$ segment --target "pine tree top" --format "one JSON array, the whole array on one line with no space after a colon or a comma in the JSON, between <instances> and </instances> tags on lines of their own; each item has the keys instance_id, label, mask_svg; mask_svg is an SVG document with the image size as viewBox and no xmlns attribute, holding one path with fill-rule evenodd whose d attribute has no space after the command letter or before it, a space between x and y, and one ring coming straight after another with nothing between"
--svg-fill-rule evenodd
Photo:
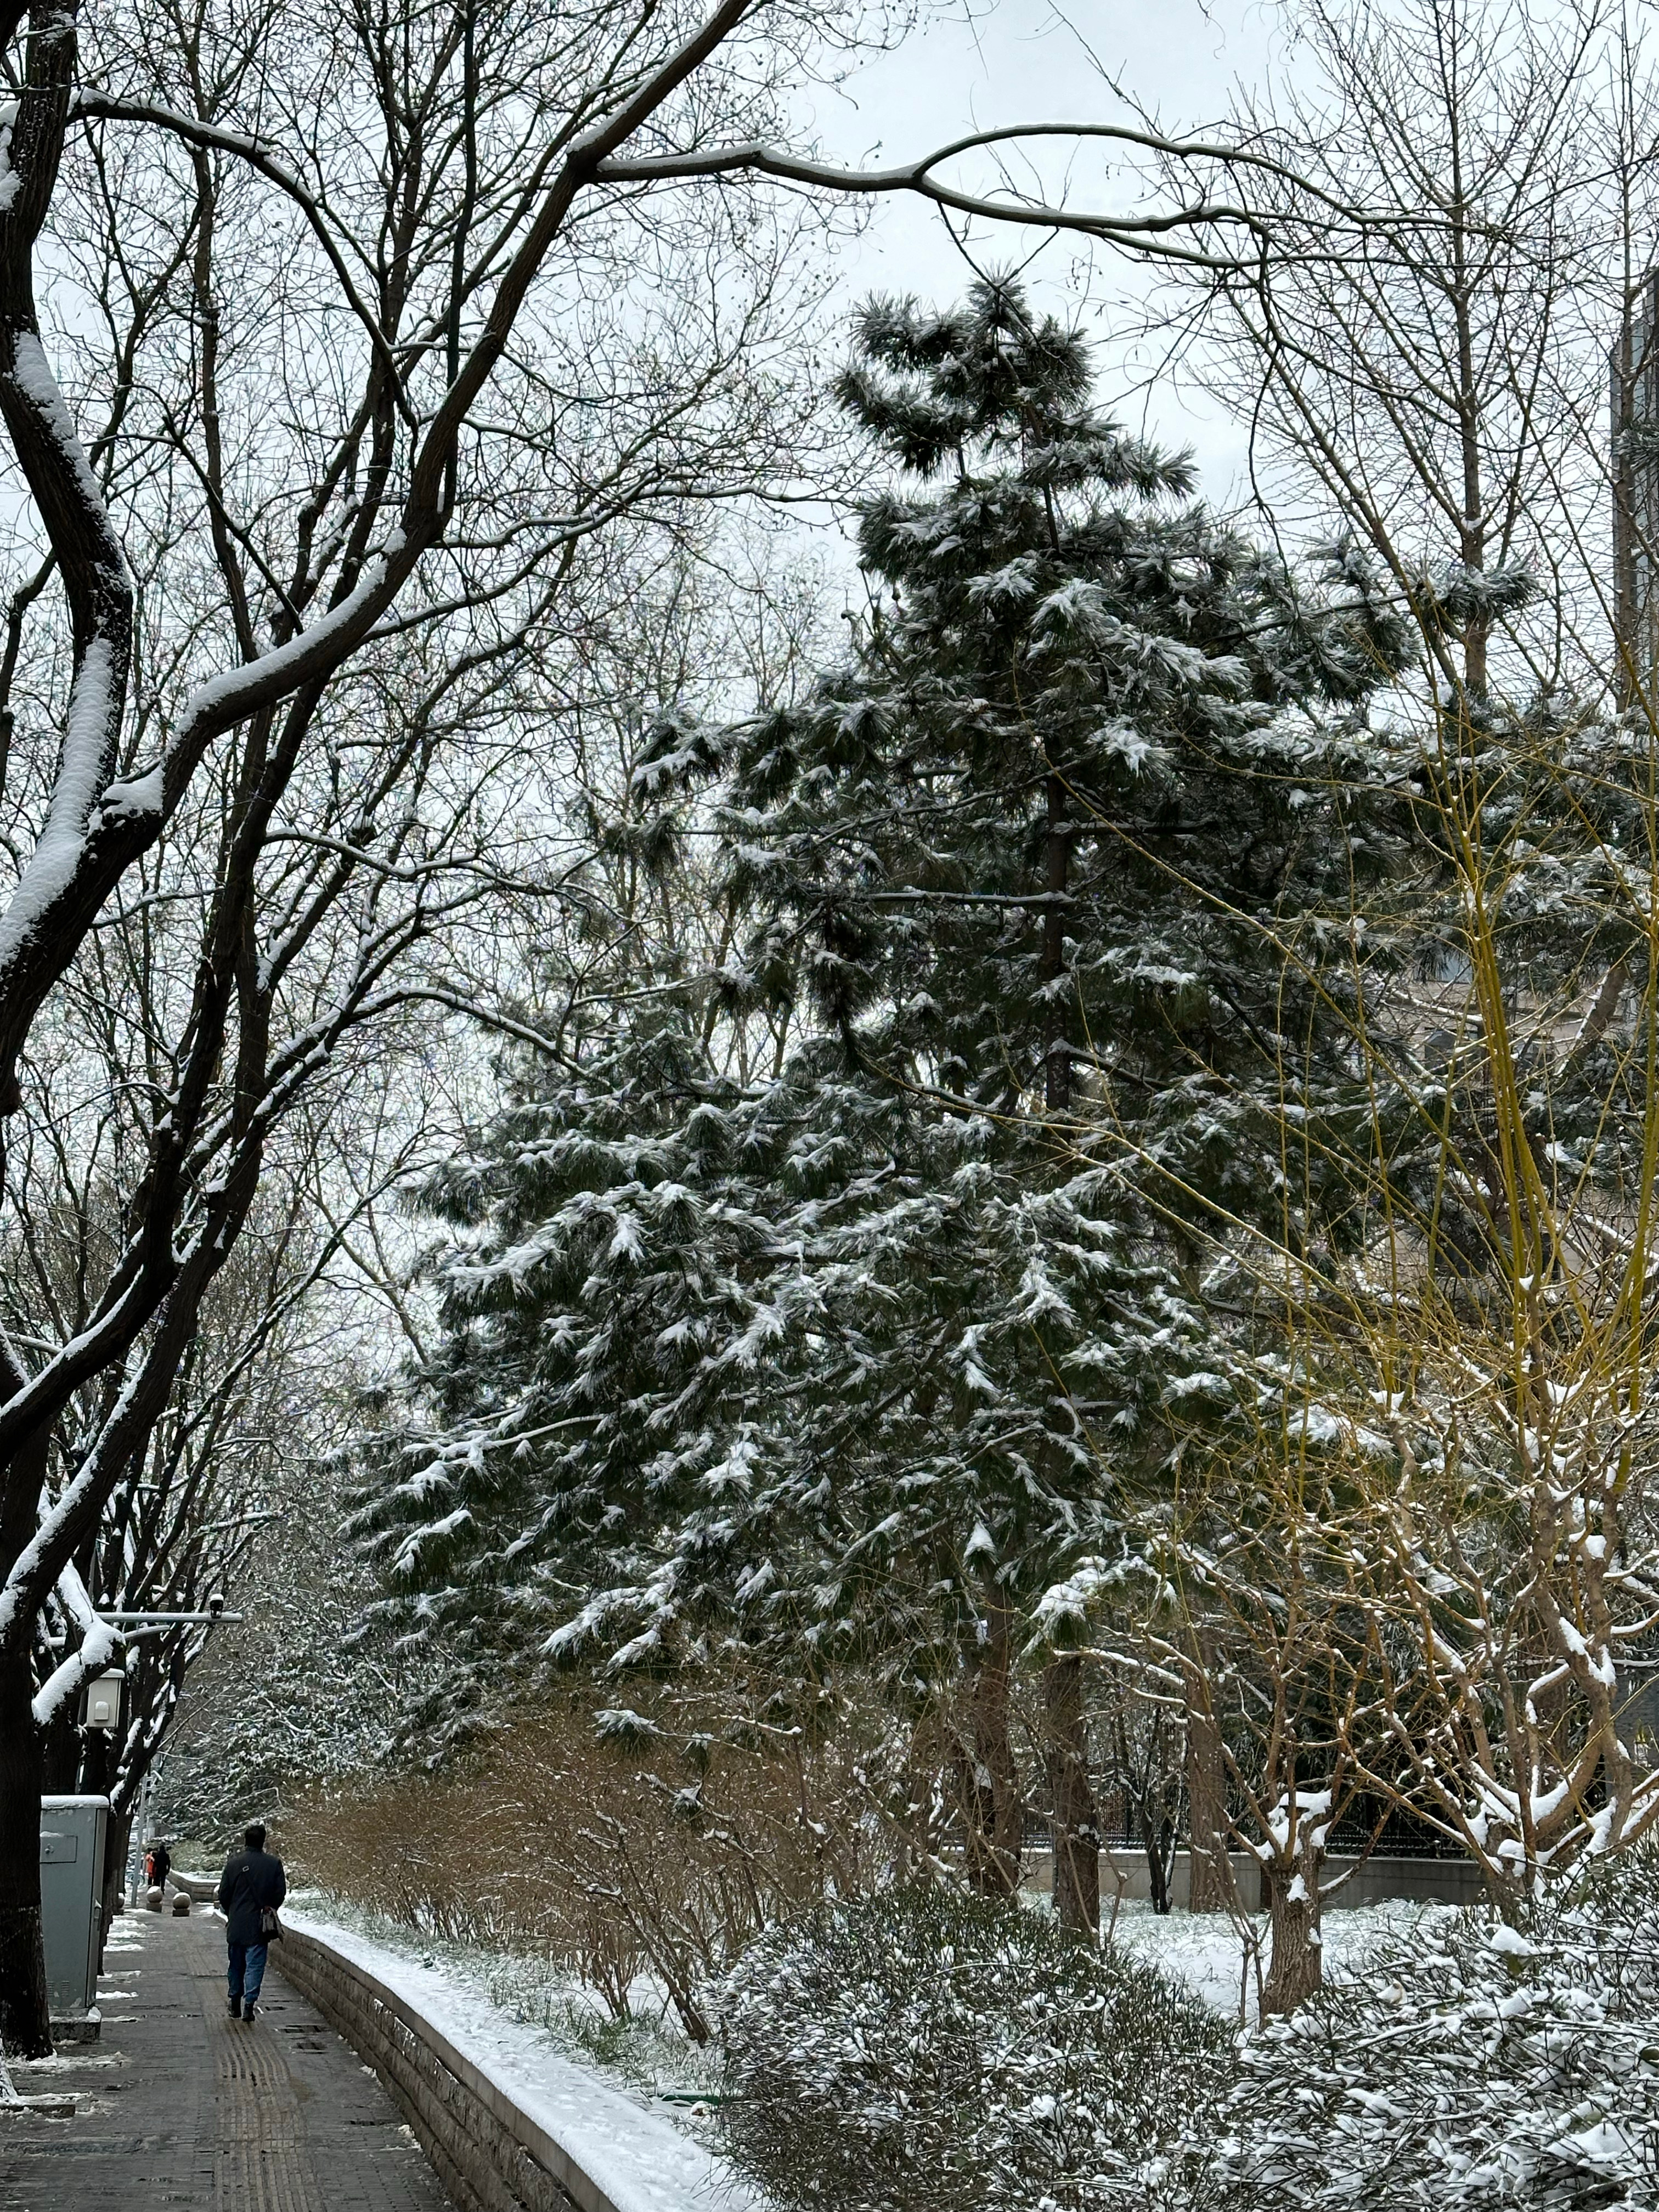
<instances>
[{"instance_id":1,"label":"pine tree top","mask_svg":"<svg viewBox=\"0 0 1659 2212\"><path fill-rule=\"evenodd\" d=\"M1048 316L1035 317L1022 284L1010 277L977 281L963 304L944 313L922 308L914 299L872 301L854 321L855 357L836 381L837 398L902 468L927 481L952 466L961 482L1013 469L1029 483L1056 489L1084 485L1146 497L1189 495L1194 478L1189 456L1164 457L1146 442L1130 439L1091 405L1093 371L1086 341Z\"/></svg>"}]
</instances>

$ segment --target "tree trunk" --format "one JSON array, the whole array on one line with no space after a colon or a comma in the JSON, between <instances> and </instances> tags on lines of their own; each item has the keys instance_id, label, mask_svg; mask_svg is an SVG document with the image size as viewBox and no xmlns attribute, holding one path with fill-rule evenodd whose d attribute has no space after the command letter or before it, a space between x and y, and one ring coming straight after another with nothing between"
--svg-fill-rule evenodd
<instances>
[{"instance_id":1,"label":"tree trunk","mask_svg":"<svg viewBox=\"0 0 1659 2212\"><path fill-rule=\"evenodd\" d=\"M965 1875L970 1887L982 1893L1009 1898L1016 1893L1019 1882L1023 1814L1017 1790L1009 1715L1012 1636L1010 1609L994 1594L988 1601L988 1633L974 1684L972 1759L963 1759L963 1802L965 1823Z\"/></svg>"},{"instance_id":2,"label":"tree trunk","mask_svg":"<svg viewBox=\"0 0 1659 2212\"><path fill-rule=\"evenodd\" d=\"M70 1794L76 1790L82 1753L76 1700L69 1699L44 1731L41 1750L41 1785L44 1795Z\"/></svg>"},{"instance_id":3,"label":"tree trunk","mask_svg":"<svg viewBox=\"0 0 1659 2212\"><path fill-rule=\"evenodd\" d=\"M1083 1693L1083 1661L1077 1654L1060 1654L1050 1660L1044 1676L1047 1761L1052 1809L1053 1906L1062 1925L1096 1937L1100 1920L1099 1820L1091 1785Z\"/></svg>"},{"instance_id":4,"label":"tree trunk","mask_svg":"<svg viewBox=\"0 0 1659 2212\"><path fill-rule=\"evenodd\" d=\"M1066 913L1061 902L1067 894L1071 837L1066 816L1065 787L1059 775L1049 775L1046 785L1045 891L1050 902L1045 910L1041 974L1048 994L1044 1015L1045 1103L1050 1113L1066 1113L1071 1103L1071 1066L1066 1006L1054 987L1063 972Z\"/></svg>"},{"instance_id":5,"label":"tree trunk","mask_svg":"<svg viewBox=\"0 0 1659 2212\"><path fill-rule=\"evenodd\" d=\"M936 1717L929 1715L913 1726L905 1769L905 1797L899 1820L901 1865L904 1879L913 1879L931 1868L935 1854L937 1818L940 1810L939 1774L941 1743Z\"/></svg>"},{"instance_id":6,"label":"tree trunk","mask_svg":"<svg viewBox=\"0 0 1659 2212\"><path fill-rule=\"evenodd\" d=\"M114 1747L109 1732L89 1729L85 1733L74 1785L80 1794L108 1796L115 1764Z\"/></svg>"},{"instance_id":7,"label":"tree trunk","mask_svg":"<svg viewBox=\"0 0 1659 2212\"><path fill-rule=\"evenodd\" d=\"M103 1972L103 1950L118 1905L123 1901L127 1856L130 1846L132 1816L131 1812L118 1815L112 1814L108 1826L100 1910L99 1969Z\"/></svg>"},{"instance_id":8,"label":"tree trunk","mask_svg":"<svg viewBox=\"0 0 1659 2212\"><path fill-rule=\"evenodd\" d=\"M1482 388L1475 362L1475 337L1471 303L1474 286L1467 261L1468 215L1464 201L1461 151L1453 136L1451 273L1458 360L1457 410L1462 475L1462 514L1460 520L1460 553L1463 566L1474 574L1485 572L1486 544L1486 500L1482 478ZM1466 622L1464 632L1465 684L1471 702L1483 701L1487 695L1490 621L1477 616Z\"/></svg>"},{"instance_id":9,"label":"tree trunk","mask_svg":"<svg viewBox=\"0 0 1659 2212\"><path fill-rule=\"evenodd\" d=\"M1226 1911L1231 1901L1232 1888L1227 1855L1226 1778L1222 1739L1210 1705L1207 1686L1212 1676L1213 1656L1202 1638L1199 1641L1195 1662L1200 1680L1189 1676L1187 1695L1187 1776L1190 1838L1190 1909L1196 1913Z\"/></svg>"},{"instance_id":10,"label":"tree trunk","mask_svg":"<svg viewBox=\"0 0 1659 2212\"><path fill-rule=\"evenodd\" d=\"M1291 1864L1273 1860L1263 1869L1268 1895L1272 1956L1261 1999L1263 2014L1293 2013L1322 1984L1319 1884L1323 1851L1304 1844Z\"/></svg>"},{"instance_id":11,"label":"tree trunk","mask_svg":"<svg viewBox=\"0 0 1659 2212\"><path fill-rule=\"evenodd\" d=\"M40 1739L32 1713L32 1674L27 1646L0 1644L0 2046L12 2055L32 2058L51 2056L50 2020L43 1946L40 1880L41 1760Z\"/></svg>"},{"instance_id":12,"label":"tree trunk","mask_svg":"<svg viewBox=\"0 0 1659 2212\"><path fill-rule=\"evenodd\" d=\"M80 1795L109 1796L115 1763L115 1749L111 1734L100 1729L88 1729L83 1735L82 1754L76 1785ZM106 1834L106 1850L102 1891L100 1900L99 1972L103 1970L103 1949L112 1916L111 1872L115 1845L114 1822L112 1817Z\"/></svg>"},{"instance_id":13,"label":"tree trunk","mask_svg":"<svg viewBox=\"0 0 1659 2212\"><path fill-rule=\"evenodd\" d=\"M1146 1853L1149 1873L1149 1894L1155 1916L1165 1916L1172 1910L1171 1879L1176 1832L1173 1823L1167 1814L1161 1814L1146 1820Z\"/></svg>"}]
</instances>

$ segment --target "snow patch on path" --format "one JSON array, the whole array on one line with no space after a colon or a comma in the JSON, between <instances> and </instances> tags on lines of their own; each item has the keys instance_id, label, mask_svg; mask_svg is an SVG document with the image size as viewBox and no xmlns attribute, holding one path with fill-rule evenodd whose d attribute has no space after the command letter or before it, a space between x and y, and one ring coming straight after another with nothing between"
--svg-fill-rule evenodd
<instances>
[{"instance_id":1,"label":"snow patch on path","mask_svg":"<svg viewBox=\"0 0 1659 2212\"><path fill-rule=\"evenodd\" d=\"M345 1927L291 1911L286 1917L295 1930L313 1936L373 1976L416 2010L555 2141L621 2212L759 2212L764 2203L723 2161L684 2134L644 2099L569 2058L546 2029L512 2019L465 1974L448 1965L419 1964Z\"/></svg>"}]
</instances>

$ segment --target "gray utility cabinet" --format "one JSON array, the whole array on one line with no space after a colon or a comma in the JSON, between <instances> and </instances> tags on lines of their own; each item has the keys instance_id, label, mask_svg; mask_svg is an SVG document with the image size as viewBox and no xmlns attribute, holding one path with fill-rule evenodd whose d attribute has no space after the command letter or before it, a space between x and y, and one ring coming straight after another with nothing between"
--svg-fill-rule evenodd
<instances>
[{"instance_id":1,"label":"gray utility cabinet","mask_svg":"<svg viewBox=\"0 0 1659 2212\"><path fill-rule=\"evenodd\" d=\"M95 2003L100 1949L101 1904L109 1812L107 1797L58 1796L41 1799L40 1877L46 1966L50 2009L54 2017L85 2014Z\"/></svg>"}]
</instances>

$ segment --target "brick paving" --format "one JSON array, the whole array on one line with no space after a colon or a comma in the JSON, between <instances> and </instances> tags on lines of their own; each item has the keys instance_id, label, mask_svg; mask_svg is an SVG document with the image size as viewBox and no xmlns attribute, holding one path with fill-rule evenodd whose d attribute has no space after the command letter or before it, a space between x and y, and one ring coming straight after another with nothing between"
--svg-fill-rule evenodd
<instances>
[{"instance_id":1,"label":"brick paving","mask_svg":"<svg viewBox=\"0 0 1659 2212\"><path fill-rule=\"evenodd\" d=\"M14 2068L19 2093L73 2093L77 2108L71 2120L0 2110L0 2209L11 2212L447 2212L448 2201L380 2081L276 1969L268 1970L258 2018L251 2027L231 2021L226 2009L223 1924L199 1908L185 1919L130 1911L116 1922L100 1992L104 2026L99 2044L70 2048L49 2063Z\"/></svg>"}]
</instances>

